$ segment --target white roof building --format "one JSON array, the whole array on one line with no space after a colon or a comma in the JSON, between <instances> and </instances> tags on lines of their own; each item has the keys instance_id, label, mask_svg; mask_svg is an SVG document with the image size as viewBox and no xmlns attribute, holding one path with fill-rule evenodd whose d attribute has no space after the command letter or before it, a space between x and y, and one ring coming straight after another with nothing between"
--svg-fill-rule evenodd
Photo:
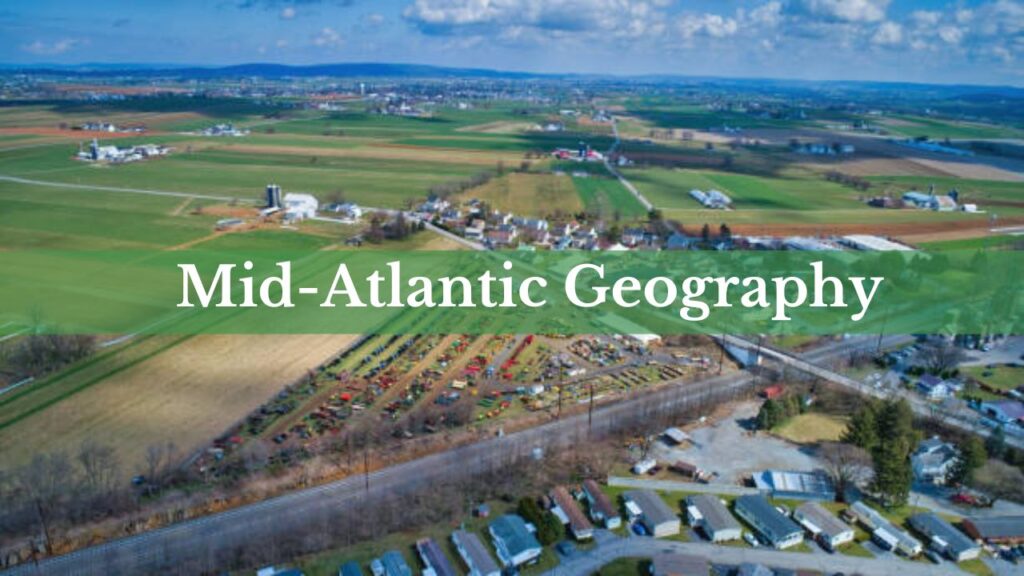
<instances>
[{"instance_id":1,"label":"white roof building","mask_svg":"<svg viewBox=\"0 0 1024 576\"><path fill-rule=\"evenodd\" d=\"M300 220L314 217L319 205L318 201L312 194L298 193L286 193L283 200L286 216L291 219Z\"/></svg>"}]
</instances>

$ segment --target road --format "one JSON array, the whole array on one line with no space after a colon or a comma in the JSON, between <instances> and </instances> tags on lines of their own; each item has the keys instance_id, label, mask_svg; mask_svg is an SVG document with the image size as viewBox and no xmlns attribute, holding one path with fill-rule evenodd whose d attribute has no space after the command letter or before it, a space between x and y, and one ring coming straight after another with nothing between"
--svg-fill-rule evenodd
<instances>
[{"instance_id":1,"label":"road","mask_svg":"<svg viewBox=\"0 0 1024 576\"><path fill-rule=\"evenodd\" d=\"M80 184L30 179L6 175L0 175L0 181L57 188L84 190L95 190L111 192L156 196L215 200L220 201L227 201L236 200L240 202L254 203L255 200L242 198L242 199L226 196L208 195L184 192L107 186L88 184Z\"/></svg>"},{"instance_id":2,"label":"road","mask_svg":"<svg viewBox=\"0 0 1024 576\"><path fill-rule=\"evenodd\" d=\"M600 434L619 428L627 419L638 415L648 418L728 400L752 383L752 375L742 372L723 374L700 381L668 386L653 392L640 394L595 409L590 427L586 413L568 417L526 430L488 439L379 470L369 474L369 490L364 486L364 477L358 476L291 493L217 514L183 522L41 561L38 567L23 565L10 570L9 574L104 575L162 572L188 559L210 558L214 551L229 551L232 547L248 541L269 541L287 534L287 528L296 521L315 522L317 518L338 519L352 504L423 490L435 482L506 468L511 462L530 457L536 447L548 450L564 448L585 442L589 431ZM832 342L815 351L814 356L819 362L840 357L847 352L848 342Z\"/></svg>"},{"instance_id":3,"label":"road","mask_svg":"<svg viewBox=\"0 0 1024 576\"><path fill-rule=\"evenodd\" d=\"M936 405L913 393L905 390L895 392L888 390L880 390L822 366L822 357L812 354L798 355L775 348L771 348L743 338L729 335L715 337L729 344L750 349L759 349L762 356L772 359L784 365L851 389L865 395L877 398L886 398L895 393L907 400L914 412L923 417L938 417L946 424L970 433L986 436L992 431L979 423L979 414L965 407L944 408L940 410ZM881 348L888 348L911 342L912 338L906 335L884 337L881 343ZM852 339L845 348L847 352L866 345L873 348L877 345L875 340ZM1008 434L1005 439L1007 444L1019 449L1024 449L1024 439Z\"/></svg>"},{"instance_id":4,"label":"road","mask_svg":"<svg viewBox=\"0 0 1024 576\"><path fill-rule=\"evenodd\" d=\"M653 204L640 193L638 189L621 174L612 164L610 158L613 153L617 150L621 143L616 122L614 117L611 124L613 132L614 141L605 156L604 164L609 173L616 177L619 181L645 208L649 212L654 208Z\"/></svg>"},{"instance_id":5,"label":"road","mask_svg":"<svg viewBox=\"0 0 1024 576\"><path fill-rule=\"evenodd\" d=\"M949 564L938 565L895 558L866 558L834 554L819 554L781 551L764 548L745 548L717 545L704 542L683 542L662 540L646 537L624 537L603 538L596 548L563 561L558 567L546 572L543 576L574 576L593 573L601 567L619 558L632 557L648 558L665 553L674 553L699 556L717 564L737 565L746 562L761 564L769 567L793 570L810 570L825 574L842 573L870 576L889 576L896 574L907 576L962 575L966 574Z\"/></svg>"}]
</instances>

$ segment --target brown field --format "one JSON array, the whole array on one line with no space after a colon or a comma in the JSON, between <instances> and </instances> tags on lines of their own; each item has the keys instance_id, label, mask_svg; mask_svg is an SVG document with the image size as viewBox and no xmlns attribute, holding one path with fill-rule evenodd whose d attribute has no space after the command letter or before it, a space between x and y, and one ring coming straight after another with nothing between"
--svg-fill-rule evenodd
<instances>
[{"instance_id":1,"label":"brown field","mask_svg":"<svg viewBox=\"0 0 1024 576\"><path fill-rule=\"evenodd\" d=\"M879 175L894 176L921 176L948 177L952 174L935 167L908 159L896 158L859 158L849 160L833 162L806 162L799 165L810 169L823 172L831 170L836 170L852 176L866 177Z\"/></svg>"},{"instance_id":2,"label":"brown field","mask_svg":"<svg viewBox=\"0 0 1024 576\"><path fill-rule=\"evenodd\" d=\"M24 464L35 454L56 451L73 452L86 437L115 448L121 459L125 476L137 473L143 468L147 446L168 441L174 442L182 456L187 456L254 410L285 386L353 342L356 337L349 335L207 335L197 336L122 371L0 431L0 443L3 447L3 469Z\"/></svg>"},{"instance_id":3,"label":"brown field","mask_svg":"<svg viewBox=\"0 0 1024 576\"><path fill-rule=\"evenodd\" d=\"M513 212L518 215L547 216L559 211L567 214L576 213L585 208L570 178L566 176L556 176L552 174L509 173L502 177L491 180L488 184L470 191L464 199L476 198L486 202L494 209Z\"/></svg>"},{"instance_id":4,"label":"brown field","mask_svg":"<svg viewBox=\"0 0 1024 576\"><path fill-rule=\"evenodd\" d=\"M99 132L93 131L73 130L69 129L63 130L57 127L37 126L29 126L25 127L0 127L0 134L7 134L41 136L58 137L74 139L108 139L138 137L140 134L126 133ZM147 132L146 134L153 134L153 132Z\"/></svg>"},{"instance_id":5,"label":"brown field","mask_svg":"<svg viewBox=\"0 0 1024 576\"><path fill-rule=\"evenodd\" d=\"M106 113L99 115L94 112L85 111L71 112L59 112L45 106L20 106L7 109L0 109L0 127L44 127L56 129L61 123L74 124L87 121L102 120L118 124L134 125L142 124L150 127L164 123L195 119L203 116L198 112L146 112L124 111ZM111 133L102 133L101 136L107 136Z\"/></svg>"},{"instance_id":6,"label":"brown field","mask_svg":"<svg viewBox=\"0 0 1024 576\"><path fill-rule=\"evenodd\" d=\"M534 124L529 122L499 121L492 122L467 126L456 129L455 132L470 132L490 134L516 134L533 129Z\"/></svg>"},{"instance_id":7,"label":"brown field","mask_svg":"<svg viewBox=\"0 0 1024 576\"><path fill-rule=\"evenodd\" d=\"M955 239L970 238L988 235L990 226L987 219L972 219L970 220L939 220L927 222L889 222L861 223L831 223L769 224L729 223L732 230L738 234L783 236L794 235L812 235L833 234L837 235L856 234L869 234L887 236L907 241L925 241L925 239L935 239L936 234L950 235ZM1000 217L1000 225L1024 225L1024 217Z\"/></svg>"},{"instance_id":8,"label":"brown field","mask_svg":"<svg viewBox=\"0 0 1024 576\"><path fill-rule=\"evenodd\" d=\"M497 162L516 163L522 160L522 156L518 154L457 149L431 148L412 146L380 144L348 148L329 149L312 147L257 145L231 143L219 147L225 150L247 153L263 153L313 156L416 161L465 164L485 166L494 166Z\"/></svg>"}]
</instances>

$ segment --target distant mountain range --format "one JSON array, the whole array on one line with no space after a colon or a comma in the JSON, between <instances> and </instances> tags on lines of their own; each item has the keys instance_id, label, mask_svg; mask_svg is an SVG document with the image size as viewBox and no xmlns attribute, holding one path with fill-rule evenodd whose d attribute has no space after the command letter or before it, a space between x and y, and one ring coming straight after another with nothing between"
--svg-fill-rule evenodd
<instances>
[{"instance_id":1,"label":"distant mountain range","mask_svg":"<svg viewBox=\"0 0 1024 576\"><path fill-rule=\"evenodd\" d=\"M857 81L819 81L760 78L736 78L663 74L633 75L611 75L509 71L481 68L462 68L415 64L362 62L303 65L256 63L208 67L191 65L152 63L86 63L70 65L48 64L17 65L0 64L0 72L15 72L75 76L85 78L128 76L152 78L167 77L186 79L205 79L249 77L278 78L292 77L387 78L573 79L577 80L638 81L652 83L733 86L819 89L900 91L921 96L932 91L932 96L944 98L954 97L974 99L1024 98L1024 88L1008 86L946 85Z\"/></svg>"}]
</instances>

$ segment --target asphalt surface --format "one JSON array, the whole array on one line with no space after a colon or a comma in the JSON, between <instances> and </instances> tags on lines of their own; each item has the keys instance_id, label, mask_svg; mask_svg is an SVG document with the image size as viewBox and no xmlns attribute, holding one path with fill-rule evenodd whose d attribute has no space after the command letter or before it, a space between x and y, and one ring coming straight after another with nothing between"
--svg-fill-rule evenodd
<instances>
[{"instance_id":1,"label":"asphalt surface","mask_svg":"<svg viewBox=\"0 0 1024 576\"><path fill-rule=\"evenodd\" d=\"M370 474L368 490L363 476L350 477L343 480L295 492L209 516L187 521L43 560L36 566L29 564L10 569L9 574L102 575L153 573L166 571L188 559L208 558L216 552L245 542L286 536L295 523L332 515L342 517L352 504L427 489L432 483L503 468L520 458L531 457L535 448L550 450L568 447L586 441L589 429L596 434L615 429L625 418L636 415L638 410L653 417L704 403L728 400L754 381L751 375L741 372L716 376L698 382L680 383L649 393L641 393L594 410L592 424L588 427L587 413L561 419L533 428L485 440L379 470ZM831 342L808 356L820 362L846 354L853 342Z\"/></svg>"}]
</instances>

